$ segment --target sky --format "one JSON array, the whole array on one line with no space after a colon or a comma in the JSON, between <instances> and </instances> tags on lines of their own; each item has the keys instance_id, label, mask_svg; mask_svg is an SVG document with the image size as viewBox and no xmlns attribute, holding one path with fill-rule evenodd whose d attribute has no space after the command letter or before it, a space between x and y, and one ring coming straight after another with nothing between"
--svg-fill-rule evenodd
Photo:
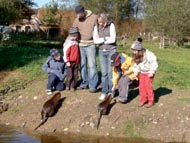
<instances>
[{"instance_id":1,"label":"sky","mask_svg":"<svg viewBox=\"0 0 190 143\"><path fill-rule=\"evenodd\" d=\"M38 5L37 8L40 8L46 4L47 4L53 0L33 0L33 2L34 2ZM77 2L77 0L69 0L68 2L68 6L69 4L70 6L76 4ZM35 8L36 8L36 7L35 6Z\"/></svg>"},{"instance_id":2,"label":"sky","mask_svg":"<svg viewBox=\"0 0 190 143\"><path fill-rule=\"evenodd\" d=\"M52 0L33 0L33 2L37 3L38 7L39 8L46 4L50 2Z\"/></svg>"}]
</instances>

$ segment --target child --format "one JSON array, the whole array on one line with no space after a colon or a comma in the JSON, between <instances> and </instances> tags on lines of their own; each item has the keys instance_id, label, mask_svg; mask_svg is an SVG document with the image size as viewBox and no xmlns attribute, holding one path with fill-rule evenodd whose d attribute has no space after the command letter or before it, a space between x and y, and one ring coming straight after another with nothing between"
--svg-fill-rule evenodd
<instances>
[{"instance_id":1,"label":"child","mask_svg":"<svg viewBox=\"0 0 190 143\"><path fill-rule=\"evenodd\" d=\"M132 44L131 48L133 51L133 59L135 63L134 66L134 77L132 78L136 78L139 74L139 84L140 102L139 107L141 107L148 101L147 109L148 108L154 105L154 93L152 85L153 79L155 75L156 71L158 67L157 58L152 52L147 49L144 49L142 45L142 40L143 39L139 38Z\"/></svg>"},{"instance_id":2,"label":"child","mask_svg":"<svg viewBox=\"0 0 190 143\"><path fill-rule=\"evenodd\" d=\"M61 55L57 49L51 49L50 51L50 55L47 59L45 63L43 64L42 68L44 72L48 73L48 82L46 91L48 95L51 95L53 90L63 91L62 90L64 89L64 85L63 83L66 76L66 69L65 62L64 62L62 57L61 56Z\"/></svg>"},{"instance_id":3,"label":"child","mask_svg":"<svg viewBox=\"0 0 190 143\"><path fill-rule=\"evenodd\" d=\"M80 54L78 44L78 39L79 33L77 28L75 27L71 27L69 31L69 35L65 42L63 46L64 55L64 59L66 63L67 69L67 73L66 86L66 90L70 90L70 89L74 91L75 90L78 78L78 69L80 61Z\"/></svg>"},{"instance_id":4,"label":"child","mask_svg":"<svg viewBox=\"0 0 190 143\"><path fill-rule=\"evenodd\" d=\"M112 90L113 94L115 90L118 85L119 93L119 97L117 98L117 102L123 103L127 103L128 101L128 97L129 85L133 82L132 79L134 75L133 70L133 63L132 58L123 53L122 54L114 53L111 57L111 65L113 68L112 67L112 72L113 80L112 78L113 85ZM134 80L135 81L137 78Z\"/></svg>"}]
</instances>

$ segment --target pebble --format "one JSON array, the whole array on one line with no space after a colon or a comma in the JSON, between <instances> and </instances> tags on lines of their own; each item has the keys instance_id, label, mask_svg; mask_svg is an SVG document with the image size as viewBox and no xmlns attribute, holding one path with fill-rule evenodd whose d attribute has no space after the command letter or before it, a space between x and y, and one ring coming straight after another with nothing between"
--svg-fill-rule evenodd
<instances>
[{"instance_id":1,"label":"pebble","mask_svg":"<svg viewBox=\"0 0 190 143\"><path fill-rule=\"evenodd\" d=\"M84 125L86 124L82 123L81 122L80 127L84 127Z\"/></svg>"},{"instance_id":2,"label":"pebble","mask_svg":"<svg viewBox=\"0 0 190 143\"><path fill-rule=\"evenodd\" d=\"M64 128L65 133L67 130L68 132L68 128Z\"/></svg>"},{"instance_id":3,"label":"pebble","mask_svg":"<svg viewBox=\"0 0 190 143\"><path fill-rule=\"evenodd\" d=\"M155 124L159 123L156 121L151 122L154 124Z\"/></svg>"},{"instance_id":4,"label":"pebble","mask_svg":"<svg viewBox=\"0 0 190 143\"><path fill-rule=\"evenodd\" d=\"M85 122L86 126L87 125L91 124L89 122Z\"/></svg>"},{"instance_id":5,"label":"pebble","mask_svg":"<svg viewBox=\"0 0 190 143\"><path fill-rule=\"evenodd\" d=\"M115 127L113 126L110 128L115 129Z\"/></svg>"},{"instance_id":6,"label":"pebble","mask_svg":"<svg viewBox=\"0 0 190 143\"><path fill-rule=\"evenodd\" d=\"M37 96L33 96L35 97L32 99L37 100Z\"/></svg>"},{"instance_id":7,"label":"pebble","mask_svg":"<svg viewBox=\"0 0 190 143\"><path fill-rule=\"evenodd\" d=\"M92 128L95 128L96 124L95 126L95 123L91 122L90 125Z\"/></svg>"},{"instance_id":8,"label":"pebble","mask_svg":"<svg viewBox=\"0 0 190 143\"><path fill-rule=\"evenodd\" d=\"M22 123L21 127L24 128L26 124L26 122Z\"/></svg>"}]
</instances>

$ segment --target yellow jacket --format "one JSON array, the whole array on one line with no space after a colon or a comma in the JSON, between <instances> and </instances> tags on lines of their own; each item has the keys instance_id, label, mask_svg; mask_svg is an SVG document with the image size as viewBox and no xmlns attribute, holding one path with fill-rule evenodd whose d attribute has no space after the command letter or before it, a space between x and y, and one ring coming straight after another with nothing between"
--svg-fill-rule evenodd
<instances>
[{"instance_id":1,"label":"yellow jacket","mask_svg":"<svg viewBox=\"0 0 190 143\"><path fill-rule=\"evenodd\" d=\"M131 80L134 74L133 68L134 68L133 66L134 64L131 57L130 57L123 53L120 54L121 60L121 67L122 75L127 75ZM115 67L113 67L112 70L112 79L113 85L117 85L119 80L119 73Z\"/></svg>"}]
</instances>

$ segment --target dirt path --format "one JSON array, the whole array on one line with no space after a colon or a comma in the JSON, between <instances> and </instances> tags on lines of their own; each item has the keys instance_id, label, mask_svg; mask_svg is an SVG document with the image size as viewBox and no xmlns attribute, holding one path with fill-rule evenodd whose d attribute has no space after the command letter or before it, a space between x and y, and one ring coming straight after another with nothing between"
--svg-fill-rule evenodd
<instances>
[{"instance_id":1,"label":"dirt path","mask_svg":"<svg viewBox=\"0 0 190 143\"><path fill-rule=\"evenodd\" d=\"M107 116L103 116L98 131L95 126L98 118L97 107L98 103L100 102L98 98L101 93L90 93L86 90L73 92L69 91L62 91L62 104L59 110L55 116L51 118L42 126L38 130L39 133L56 132L74 132L92 135L106 135L121 137L129 137L155 139L165 141L190 142L190 114L189 110L190 104L190 98L189 96L190 90L181 90L165 88L160 88L155 90L157 103L152 108L138 107L138 103L139 99L138 94L138 90L134 90L130 91L130 95L131 101L127 104L112 104L111 110ZM5 99L10 105L9 110L0 115L0 123L9 124L19 128L30 130L33 130L40 122L40 113L43 103L50 98L47 94L46 96L44 89L46 81L35 81L22 90L10 95Z\"/></svg>"}]
</instances>

